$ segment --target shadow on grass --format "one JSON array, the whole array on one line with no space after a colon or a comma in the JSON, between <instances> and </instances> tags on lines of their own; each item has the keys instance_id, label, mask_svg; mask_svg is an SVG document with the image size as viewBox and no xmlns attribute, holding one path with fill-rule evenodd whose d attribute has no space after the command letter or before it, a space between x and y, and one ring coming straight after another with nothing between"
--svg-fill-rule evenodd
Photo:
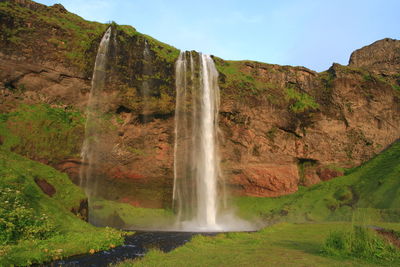
<instances>
[{"instance_id":1,"label":"shadow on grass","mask_svg":"<svg viewBox=\"0 0 400 267\"><path fill-rule=\"evenodd\" d=\"M282 240L284 241L274 242L274 246L275 245L286 248L291 249L297 250L305 253L310 254L321 256L322 256L321 251L322 246L321 244L317 242L307 241L302 241Z\"/></svg>"},{"instance_id":2,"label":"shadow on grass","mask_svg":"<svg viewBox=\"0 0 400 267\"><path fill-rule=\"evenodd\" d=\"M340 255L328 255L322 252L322 244L317 242L309 241L300 241L282 240L284 241L274 242L274 245L279 246L284 248L296 250L310 255L317 256L332 260L338 264L343 264L343 266L359 266L363 265L368 266L399 266L397 265L392 265L392 262L371 261L363 259L355 258L350 256Z\"/></svg>"}]
</instances>

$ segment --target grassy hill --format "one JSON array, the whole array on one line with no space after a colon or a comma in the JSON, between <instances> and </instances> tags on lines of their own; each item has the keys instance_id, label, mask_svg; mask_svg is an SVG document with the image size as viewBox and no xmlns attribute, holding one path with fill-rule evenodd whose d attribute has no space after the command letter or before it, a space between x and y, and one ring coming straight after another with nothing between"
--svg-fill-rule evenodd
<instances>
[{"instance_id":1,"label":"grassy hill","mask_svg":"<svg viewBox=\"0 0 400 267\"><path fill-rule=\"evenodd\" d=\"M240 197L235 201L239 208L239 213L244 217L248 219L258 217L271 222L277 221L298 222L337 221L346 221L353 220L355 216L368 216L371 221L400 221L400 142L398 141L383 152L368 162L356 168L349 170L345 176L336 178L332 180L306 188L302 188L294 194L275 198Z\"/></svg>"},{"instance_id":2,"label":"grassy hill","mask_svg":"<svg viewBox=\"0 0 400 267\"><path fill-rule=\"evenodd\" d=\"M104 249L121 244L123 240L122 232L109 228L97 228L85 222L71 212L72 209L78 210L81 202L85 200L85 196L81 189L74 185L67 176L50 167L28 159L0 148L0 266L9 266L14 265L23 266L61 258L72 255L81 254ZM45 194L34 180L45 180L47 184L53 187L52 196Z\"/></svg>"}]
</instances>

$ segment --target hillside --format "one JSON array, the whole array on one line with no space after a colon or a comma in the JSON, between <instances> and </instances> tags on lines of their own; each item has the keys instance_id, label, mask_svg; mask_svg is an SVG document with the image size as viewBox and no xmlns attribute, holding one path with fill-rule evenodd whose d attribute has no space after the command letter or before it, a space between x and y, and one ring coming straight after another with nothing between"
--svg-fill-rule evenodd
<instances>
[{"instance_id":1,"label":"hillside","mask_svg":"<svg viewBox=\"0 0 400 267\"><path fill-rule=\"evenodd\" d=\"M97 251L121 244L123 240L122 233L110 228L96 228L83 220L87 214L87 204L85 196L81 189L71 183L66 175L61 173L50 167L27 159L13 153L0 149L0 200L2 204L0 208L0 266L7 266L15 265L22 266L58 259L72 255L87 253L91 250Z\"/></svg>"},{"instance_id":2,"label":"hillside","mask_svg":"<svg viewBox=\"0 0 400 267\"><path fill-rule=\"evenodd\" d=\"M383 222L398 222L400 218L400 141L397 141L385 151L366 163L354 169L349 170L347 175L307 188L302 188L297 192L291 195L274 198L261 198L241 197L237 201L240 211L244 217L260 216L265 220L271 222L281 221L296 222L346 221L354 220L366 223Z\"/></svg>"}]
</instances>

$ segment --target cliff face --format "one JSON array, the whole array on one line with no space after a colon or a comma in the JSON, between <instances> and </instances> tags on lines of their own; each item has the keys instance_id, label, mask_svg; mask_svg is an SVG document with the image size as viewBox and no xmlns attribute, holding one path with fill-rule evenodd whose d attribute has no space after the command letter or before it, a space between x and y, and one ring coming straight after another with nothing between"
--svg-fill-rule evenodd
<instances>
[{"instance_id":1,"label":"cliff face","mask_svg":"<svg viewBox=\"0 0 400 267\"><path fill-rule=\"evenodd\" d=\"M227 96L223 97L221 113L226 142L224 146L224 156L231 180L249 194L260 196L275 196L296 191L299 184L306 186L330 179L341 174L341 167L350 167L358 165L372 157L398 138L399 131L399 92L396 87L379 75L375 75L366 70L342 66L335 64L326 72L316 73L303 68L286 67L247 62L239 63L242 72L253 77L256 83L267 86L253 96L239 97L235 100ZM226 81L220 85L225 90L235 90Z\"/></svg>"},{"instance_id":2,"label":"cliff face","mask_svg":"<svg viewBox=\"0 0 400 267\"><path fill-rule=\"evenodd\" d=\"M372 44L357 50L352 53L349 62L349 67L365 68L376 73L386 75L398 75L400 71L400 41L388 38L382 39L384 40L377 41Z\"/></svg>"},{"instance_id":3,"label":"cliff face","mask_svg":"<svg viewBox=\"0 0 400 267\"><path fill-rule=\"evenodd\" d=\"M339 176L344 167L353 167L371 158L399 138L400 128L400 41L385 39L353 52L349 66L334 65L327 71L318 73L303 67L280 66L248 61L227 61L213 57L220 75L221 101L220 117L222 165L227 181L236 193L259 196L275 196L295 192L299 185L310 185ZM107 178L101 186L109 189L108 198L144 206L161 206L170 199L173 175L174 121L173 117L175 105L174 63L180 51L137 32L133 27L112 24L112 40L105 103L107 129L103 133L104 152L101 157L103 173ZM17 111L20 103L32 105L47 103L52 108L83 113L90 89L90 80L98 44L108 25L85 21L77 16L68 12L60 5L49 7L29 1L0 1L0 69L1 113ZM48 163L68 173L73 180L77 179L80 164L78 152L71 152ZM47 162L44 158L16 143L9 147L31 158ZM61 145L69 139L52 138ZM4 119L6 128L16 124ZM147 43L149 54L143 55ZM149 89L147 99L144 92L145 87Z\"/></svg>"}]
</instances>

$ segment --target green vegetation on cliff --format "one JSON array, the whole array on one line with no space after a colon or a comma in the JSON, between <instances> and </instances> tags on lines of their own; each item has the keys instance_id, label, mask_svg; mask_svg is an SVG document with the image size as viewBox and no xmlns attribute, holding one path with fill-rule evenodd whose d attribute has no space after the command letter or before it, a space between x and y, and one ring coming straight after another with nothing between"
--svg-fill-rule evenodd
<instances>
[{"instance_id":1,"label":"green vegetation on cliff","mask_svg":"<svg viewBox=\"0 0 400 267\"><path fill-rule=\"evenodd\" d=\"M56 5L49 7L30 1L24 1L25 5L12 1L1 1L0 6L1 35L0 39L3 43L5 49L10 48L29 49L31 45L36 45L37 52L42 53L47 50L49 57L55 57L61 60L64 58L79 70L92 73L88 68L88 58L95 49L108 25L103 24L96 22L89 22L74 14L68 12L60 5ZM89 64L91 68L93 64Z\"/></svg>"},{"instance_id":2,"label":"green vegetation on cliff","mask_svg":"<svg viewBox=\"0 0 400 267\"><path fill-rule=\"evenodd\" d=\"M115 35L117 39L118 47L118 52L115 56L111 76L117 76L123 82L114 86L118 88L122 106L135 113L148 115L152 114L161 115L172 114L175 107L174 98L175 94L174 85L175 87L174 72L175 62L179 55L179 50L173 47L163 43L151 37L138 32L133 27L125 25L115 25Z\"/></svg>"},{"instance_id":3,"label":"green vegetation on cliff","mask_svg":"<svg viewBox=\"0 0 400 267\"><path fill-rule=\"evenodd\" d=\"M293 83L288 81L288 75L291 73L287 66L281 66L249 61L225 61L219 58L213 57L220 75L220 80L221 94L225 97L232 97L236 100L246 100L251 104L255 104L261 101L266 101L273 105L285 108L294 113L300 113L317 110L319 106L313 96L303 90L294 87ZM301 68L293 67L294 73L303 69Z\"/></svg>"},{"instance_id":4,"label":"green vegetation on cliff","mask_svg":"<svg viewBox=\"0 0 400 267\"><path fill-rule=\"evenodd\" d=\"M243 100L243 97L266 97L271 102L275 104L280 103L279 98L283 96L279 90L280 86L278 84L262 81L261 77L259 77L254 69L253 65L261 64L270 70L273 69L272 65L249 61L226 61L217 57L213 57L216 67L220 74L220 80L221 94L226 97L228 96Z\"/></svg>"},{"instance_id":5,"label":"green vegetation on cliff","mask_svg":"<svg viewBox=\"0 0 400 267\"><path fill-rule=\"evenodd\" d=\"M18 1L9 0L0 2L0 48L5 52L11 49L11 54L20 54L22 50L31 50L30 56L34 58L40 53L40 57L52 61L56 60L63 64L69 68L73 67L74 69L87 77L91 77L98 46L103 35L107 28L111 26L118 31L116 38L119 47L125 47L128 42L133 42L138 45L146 40L148 42L150 50L154 52L156 57L167 63L174 63L179 54L179 50L173 47L144 34L139 33L132 26L124 25L119 25L114 22L106 24L96 22L88 21L75 14L68 12L62 5L58 4L49 7L29 0L23 1ZM117 55L113 51L112 55Z\"/></svg>"},{"instance_id":6,"label":"green vegetation on cliff","mask_svg":"<svg viewBox=\"0 0 400 267\"><path fill-rule=\"evenodd\" d=\"M157 57L158 57L169 63L175 63L175 62L179 55L180 51L176 48L172 46L162 42L148 35L139 32L133 27L129 25L119 25L115 24L116 30L121 30L125 35L118 34L118 40L123 43L128 41L128 39L133 37L137 37L136 41L141 42L148 41L149 49L155 53Z\"/></svg>"},{"instance_id":7,"label":"green vegetation on cliff","mask_svg":"<svg viewBox=\"0 0 400 267\"><path fill-rule=\"evenodd\" d=\"M81 113L71 110L66 110L62 108L54 108L47 105L43 104L41 105L22 105L12 112L4 114L0 114L0 134L3 138L3 149L7 149L35 160L41 160L52 164L69 157L75 157L79 155L81 145L83 140L84 128L84 119Z\"/></svg>"},{"instance_id":8,"label":"green vegetation on cliff","mask_svg":"<svg viewBox=\"0 0 400 267\"><path fill-rule=\"evenodd\" d=\"M7 151L0 146L0 266L9 266L14 265L23 266L89 252L91 250L101 250L123 243L123 237L121 232L108 228L97 228L87 223L80 218L83 214L79 213L84 211L85 196L81 189L71 183L66 175L61 173L50 167L27 159ZM37 185L41 183L47 192L49 196ZM75 215L71 211L79 212Z\"/></svg>"},{"instance_id":9,"label":"green vegetation on cliff","mask_svg":"<svg viewBox=\"0 0 400 267\"><path fill-rule=\"evenodd\" d=\"M309 95L305 93L299 92L296 89L292 88L287 88L285 92L286 95L286 99L291 102L290 106L290 110L291 110L296 113L303 112L307 110L314 110L319 108L319 104L315 102L315 100Z\"/></svg>"}]
</instances>

